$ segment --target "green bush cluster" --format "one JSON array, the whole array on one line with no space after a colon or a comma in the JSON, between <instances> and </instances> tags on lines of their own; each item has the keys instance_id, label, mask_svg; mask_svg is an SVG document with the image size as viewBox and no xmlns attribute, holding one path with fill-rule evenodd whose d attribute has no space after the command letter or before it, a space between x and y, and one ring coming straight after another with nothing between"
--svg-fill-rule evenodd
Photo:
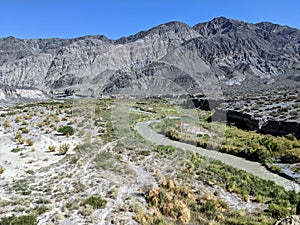
<instances>
[{"instance_id":1,"label":"green bush cluster","mask_svg":"<svg viewBox=\"0 0 300 225\"><path fill-rule=\"evenodd\" d=\"M13 216L1 218L0 221L0 225L37 225L38 223L37 217L33 215L25 215L17 217L14 214Z\"/></svg>"},{"instance_id":2,"label":"green bush cluster","mask_svg":"<svg viewBox=\"0 0 300 225\"><path fill-rule=\"evenodd\" d=\"M269 204L269 208L265 211L266 215L272 216L274 218L280 218L289 215L294 214L297 202L300 200L300 194L293 191L287 191L282 187L277 185L273 182L264 180L243 171L224 164L219 161L210 161L210 163L206 163L209 159L204 158L197 154L193 154L190 159L186 164L187 172L196 174L199 180L220 185L221 187L230 192L235 193L246 201L252 200L251 201Z\"/></svg>"},{"instance_id":3,"label":"green bush cluster","mask_svg":"<svg viewBox=\"0 0 300 225\"><path fill-rule=\"evenodd\" d=\"M63 134L63 135L67 135L69 136L74 134L75 132L74 128L71 126L63 126L59 128L58 131L59 132Z\"/></svg>"},{"instance_id":4,"label":"green bush cluster","mask_svg":"<svg viewBox=\"0 0 300 225\"><path fill-rule=\"evenodd\" d=\"M107 200L102 198L100 195L93 195L89 197L82 202L82 205L89 205L93 207L95 209L104 208L106 206L107 202Z\"/></svg>"},{"instance_id":5,"label":"green bush cluster","mask_svg":"<svg viewBox=\"0 0 300 225\"><path fill-rule=\"evenodd\" d=\"M270 135L259 134L253 131L245 131L232 126L227 126L223 135L220 140L216 141L216 139L207 135L198 136L195 134L185 133L181 131L180 127L179 120L170 119L166 119L159 125L156 123L153 127L171 139L174 140L183 142L207 149L212 150L218 150L221 152L232 154L252 161L256 161L264 164L276 158L280 158L283 163L300 163L300 140L293 138L289 135L286 137L277 137ZM201 122L202 127L209 130L213 128L213 124L205 122ZM215 127L219 126L218 124L214 124ZM215 133L215 130L211 131Z\"/></svg>"},{"instance_id":6,"label":"green bush cluster","mask_svg":"<svg viewBox=\"0 0 300 225\"><path fill-rule=\"evenodd\" d=\"M249 160L256 161L264 163L270 159L275 158L280 158L282 162L292 162L296 163L300 162L300 140L292 140L288 138L284 137L277 137L270 135L265 135L247 131L242 130L235 127L229 127L226 131L224 140L220 150L224 152L240 156Z\"/></svg>"},{"instance_id":7,"label":"green bush cluster","mask_svg":"<svg viewBox=\"0 0 300 225\"><path fill-rule=\"evenodd\" d=\"M155 150L157 152L164 155L173 155L175 153L176 149L175 147L171 146L158 145Z\"/></svg>"}]
</instances>

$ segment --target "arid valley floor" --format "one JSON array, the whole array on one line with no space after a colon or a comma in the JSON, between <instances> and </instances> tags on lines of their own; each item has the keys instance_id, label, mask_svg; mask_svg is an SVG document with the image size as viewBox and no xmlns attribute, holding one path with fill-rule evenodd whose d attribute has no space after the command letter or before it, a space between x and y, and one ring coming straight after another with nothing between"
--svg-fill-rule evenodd
<instances>
[{"instance_id":1,"label":"arid valley floor","mask_svg":"<svg viewBox=\"0 0 300 225\"><path fill-rule=\"evenodd\" d=\"M259 134L252 131L242 131L235 127L216 122L206 122L212 112L195 109L186 109L167 100L107 99L85 99L56 100L37 103L19 104L9 107L3 107L0 119L0 224L67 224L207 224L273 224L276 219L295 213L295 207L299 199L299 184L280 175L280 168L273 159L286 159L282 156L291 155L294 161L289 164L297 164L300 141L291 136L281 137ZM241 152L242 147L252 139L259 140L253 148L248 147L248 152ZM247 158L250 151L259 156L250 162Z\"/></svg>"}]
</instances>

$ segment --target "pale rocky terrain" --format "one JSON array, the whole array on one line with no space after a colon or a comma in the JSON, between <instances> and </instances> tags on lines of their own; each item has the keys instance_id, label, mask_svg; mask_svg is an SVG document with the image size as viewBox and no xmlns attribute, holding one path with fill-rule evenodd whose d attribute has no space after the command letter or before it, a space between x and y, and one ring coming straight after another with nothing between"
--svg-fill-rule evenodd
<instances>
[{"instance_id":1,"label":"pale rocky terrain","mask_svg":"<svg viewBox=\"0 0 300 225\"><path fill-rule=\"evenodd\" d=\"M183 159L170 157L160 157L152 150L152 146L140 139L134 140L129 138L133 131L126 122L131 111L138 114L143 112L136 109L128 110L127 106L120 109L116 106L97 106L94 100L89 103L80 103L80 100L72 100L72 105L61 102L54 104L22 105L1 111L0 150L0 166L5 170L0 176L0 206L1 204L0 219L12 215L35 214L39 220L39 224L139 224L135 219L136 214L143 210L149 210L144 194L152 188L157 188L161 180L179 176L183 166ZM217 185L192 180L195 190L200 190L200 195L205 196L216 195L225 202L233 210L240 210L251 213L268 208L266 204L248 201L247 203L237 195L226 191ZM83 204L85 199L95 194L100 195L106 200L106 205L98 210ZM57 127L68 125L75 127L75 135L65 136L57 132ZM32 139L33 145L20 144L16 136L17 131L28 126L29 132L22 132L23 140ZM106 123L113 122L114 134L119 135L112 139L107 139L105 135L109 128ZM65 154L59 154L59 146L64 143L69 144L69 151ZM56 151L49 151L48 146L56 146ZM185 127L191 132L198 131L193 128ZM190 181L183 179L182 184ZM4 122L9 120L9 126ZM206 132L202 128L200 132ZM97 110L101 113L96 115Z\"/></svg>"},{"instance_id":2,"label":"pale rocky terrain","mask_svg":"<svg viewBox=\"0 0 300 225\"><path fill-rule=\"evenodd\" d=\"M38 89L20 88L16 88L5 86L0 86L0 105L10 105L10 104L18 102L21 103L28 101L37 100L42 101L48 99L48 97L43 91Z\"/></svg>"},{"instance_id":3,"label":"pale rocky terrain","mask_svg":"<svg viewBox=\"0 0 300 225\"><path fill-rule=\"evenodd\" d=\"M246 96L235 96L229 99L223 103L221 108L232 110L240 112L247 113L255 118L264 122L268 120L285 121L300 122L300 106L299 89L289 89L287 90L282 90L275 93L271 91L267 91L256 95L254 94Z\"/></svg>"}]
</instances>

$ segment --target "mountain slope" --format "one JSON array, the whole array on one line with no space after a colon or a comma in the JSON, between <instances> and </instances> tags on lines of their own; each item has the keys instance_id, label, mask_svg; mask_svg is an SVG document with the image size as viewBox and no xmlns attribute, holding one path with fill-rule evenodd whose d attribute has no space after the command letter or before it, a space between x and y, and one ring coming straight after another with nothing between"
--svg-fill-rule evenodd
<instances>
[{"instance_id":1,"label":"mountain slope","mask_svg":"<svg viewBox=\"0 0 300 225\"><path fill-rule=\"evenodd\" d=\"M0 39L0 82L5 85L22 87L39 88L47 91L71 89L80 94L97 96L114 94L135 95L148 95L190 93L209 93L216 92L220 94L227 90L241 91L258 90L271 87L276 88L293 86L299 86L300 76L300 31L296 29L265 22L253 24L221 17L205 23L200 23L192 27L180 22L172 22L160 25L146 31L142 31L134 35L116 40L110 40L104 36L88 36L72 39L40 39L24 40L11 37Z\"/></svg>"}]
</instances>

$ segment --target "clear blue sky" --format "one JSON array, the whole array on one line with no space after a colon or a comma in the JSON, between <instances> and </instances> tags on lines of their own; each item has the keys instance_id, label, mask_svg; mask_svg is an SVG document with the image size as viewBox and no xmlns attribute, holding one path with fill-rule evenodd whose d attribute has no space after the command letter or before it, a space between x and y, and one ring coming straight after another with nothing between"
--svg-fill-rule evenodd
<instances>
[{"instance_id":1,"label":"clear blue sky","mask_svg":"<svg viewBox=\"0 0 300 225\"><path fill-rule=\"evenodd\" d=\"M90 35L102 34L112 39L116 39L123 36L127 36L163 23L176 20L184 22L190 25L211 20L215 17L224 16L228 18L236 19L254 23L256 22L267 21L293 27L300 28L300 0L188 0L84 0L0 0L0 37L13 36L20 38L41 38L56 37L67 38Z\"/></svg>"}]
</instances>

